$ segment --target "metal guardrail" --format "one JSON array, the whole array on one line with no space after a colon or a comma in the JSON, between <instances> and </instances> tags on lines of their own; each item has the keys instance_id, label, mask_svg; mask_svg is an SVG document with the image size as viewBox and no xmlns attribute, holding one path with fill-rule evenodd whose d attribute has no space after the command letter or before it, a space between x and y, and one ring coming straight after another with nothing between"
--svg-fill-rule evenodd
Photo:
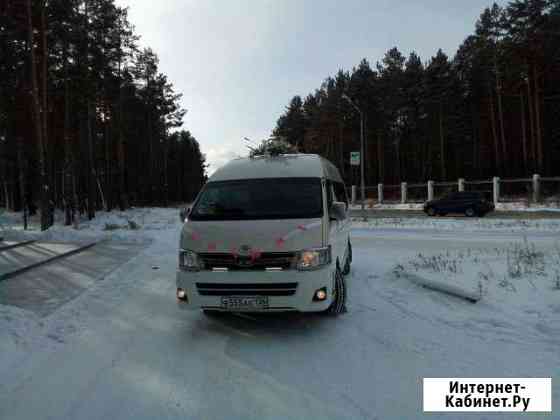
<instances>
[{"instance_id":1,"label":"metal guardrail","mask_svg":"<svg viewBox=\"0 0 560 420\"><path fill-rule=\"evenodd\" d=\"M477 185L492 184L493 182L493 180L481 180L475 181L465 180L465 184L468 185Z\"/></svg>"},{"instance_id":2,"label":"metal guardrail","mask_svg":"<svg viewBox=\"0 0 560 420\"><path fill-rule=\"evenodd\" d=\"M403 204L410 203L416 203L434 199L452 191L478 191L491 196L495 204L502 202L523 201L529 203L540 203L546 195L560 196L560 177L541 177L537 174L530 178L522 178L502 179L495 177L490 180L470 180L460 179L456 182L440 181L427 181L427 183L418 183L408 184L404 182L400 184L380 184L376 187L372 186L365 187L367 202L375 201L379 203L388 202L392 203L399 202ZM358 196L360 191L353 185L352 204L362 203ZM544 188L543 183L559 183L557 188L552 187ZM509 189L526 183L527 187L516 191ZM476 186L491 186L491 190L479 190ZM426 188L426 194L418 193L418 189ZM408 194L412 190L416 192Z\"/></svg>"},{"instance_id":3,"label":"metal guardrail","mask_svg":"<svg viewBox=\"0 0 560 420\"><path fill-rule=\"evenodd\" d=\"M507 179L501 180L500 178L500 183L506 184L525 183L530 183L534 180L530 179Z\"/></svg>"}]
</instances>

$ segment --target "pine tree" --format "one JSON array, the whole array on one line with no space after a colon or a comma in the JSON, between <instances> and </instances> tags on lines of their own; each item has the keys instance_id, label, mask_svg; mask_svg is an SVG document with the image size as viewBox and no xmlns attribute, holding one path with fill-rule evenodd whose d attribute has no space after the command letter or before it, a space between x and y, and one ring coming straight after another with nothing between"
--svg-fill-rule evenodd
<instances>
[{"instance_id":1,"label":"pine tree","mask_svg":"<svg viewBox=\"0 0 560 420\"><path fill-rule=\"evenodd\" d=\"M36 201L41 203L44 229L53 221L48 219L53 204L65 209L65 223L69 224L85 211L91 219L100 208L110 210L117 203L122 210L130 204L146 203L160 204L193 196L205 180L205 163L197 142L190 134L175 143L170 139L182 125L185 112L180 105L181 97L157 67L157 55L149 50L137 54L136 42L138 38L127 19L127 11L116 6L113 0L5 0L0 3L0 166L3 183L0 192L11 209L26 203L32 211ZM176 191L179 186L171 181L182 175L173 171L196 171L195 186Z\"/></svg>"}]
</instances>

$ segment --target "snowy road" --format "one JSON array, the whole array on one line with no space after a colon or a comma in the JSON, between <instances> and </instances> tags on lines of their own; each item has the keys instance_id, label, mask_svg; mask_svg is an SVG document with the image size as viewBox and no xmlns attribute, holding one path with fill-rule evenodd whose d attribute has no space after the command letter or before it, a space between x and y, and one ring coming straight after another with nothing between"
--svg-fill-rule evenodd
<instances>
[{"instance_id":1,"label":"snowy road","mask_svg":"<svg viewBox=\"0 0 560 420\"><path fill-rule=\"evenodd\" d=\"M349 312L341 317L285 315L255 317L221 316L207 318L204 314L179 311L174 302L177 226L152 231L153 244L100 283L44 320L30 320L29 332L44 338L19 337L17 363L3 363L0 343L0 420L50 419L284 419L340 418L358 419L409 419L434 417L421 414L422 377L553 377L553 410L558 407L560 372L560 332L557 325L542 324L538 314L526 313L504 317L484 301L476 305L426 290L393 275L392 268L403 258L423 252L472 247L494 247L499 243L522 238L520 233L480 234L431 233L425 229L355 229L354 234L355 259L351 275ZM540 247L553 247L557 234L526 234ZM444 418L508 418L512 416L453 414ZM546 308L560 320L560 293L557 305ZM46 334L55 328L59 333L55 342ZM559 411L551 417L560 418Z\"/></svg>"}]
</instances>

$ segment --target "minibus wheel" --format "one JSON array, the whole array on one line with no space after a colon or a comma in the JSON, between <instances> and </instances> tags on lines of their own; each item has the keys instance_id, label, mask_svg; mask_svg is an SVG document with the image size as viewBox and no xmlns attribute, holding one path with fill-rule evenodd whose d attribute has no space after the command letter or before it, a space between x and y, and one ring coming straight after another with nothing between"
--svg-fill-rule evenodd
<instances>
[{"instance_id":1,"label":"minibus wheel","mask_svg":"<svg viewBox=\"0 0 560 420\"><path fill-rule=\"evenodd\" d=\"M221 311L209 309L203 309L202 311L205 316L212 317L216 317L221 315Z\"/></svg>"},{"instance_id":2,"label":"minibus wheel","mask_svg":"<svg viewBox=\"0 0 560 420\"><path fill-rule=\"evenodd\" d=\"M348 254L344 265L344 269L342 270L342 274L345 276L349 274L350 273L352 258L352 248L350 242L348 242Z\"/></svg>"},{"instance_id":3,"label":"minibus wheel","mask_svg":"<svg viewBox=\"0 0 560 420\"><path fill-rule=\"evenodd\" d=\"M338 261L337 261L335 273L334 290L334 297L333 301L329 307L326 311L329 314L334 315L338 315L346 312L346 298L347 292L345 280L339 265Z\"/></svg>"}]
</instances>

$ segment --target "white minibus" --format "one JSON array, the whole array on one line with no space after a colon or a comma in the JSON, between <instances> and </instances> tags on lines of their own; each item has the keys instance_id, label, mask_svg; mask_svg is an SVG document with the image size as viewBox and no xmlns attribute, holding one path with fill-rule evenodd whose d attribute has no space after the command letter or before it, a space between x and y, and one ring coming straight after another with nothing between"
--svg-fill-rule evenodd
<instances>
[{"instance_id":1,"label":"white minibus","mask_svg":"<svg viewBox=\"0 0 560 420\"><path fill-rule=\"evenodd\" d=\"M352 259L347 193L342 179L335 165L320 156L307 154L288 154L271 157L267 156L235 159L215 172L198 195L191 208L182 212L184 223L180 237L179 262L176 280L178 306L187 309L201 309L207 312L221 311L240 312L277 312L286 311L343 313L345 309L347 291L345 277L349 272Z\"/></svg>"}]
</instances>

